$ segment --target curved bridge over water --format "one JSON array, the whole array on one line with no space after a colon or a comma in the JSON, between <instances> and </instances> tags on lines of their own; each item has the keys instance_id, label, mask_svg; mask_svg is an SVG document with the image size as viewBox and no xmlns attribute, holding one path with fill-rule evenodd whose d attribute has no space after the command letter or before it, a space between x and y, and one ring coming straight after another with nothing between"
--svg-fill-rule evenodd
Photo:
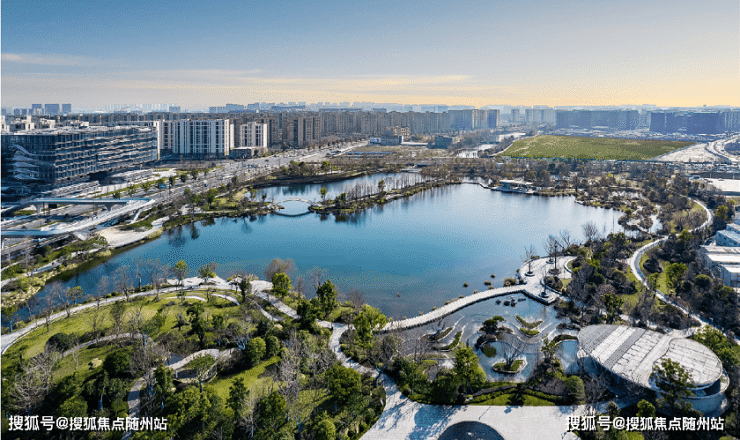
<instances>
[{"instance_id":1,"label":"curved bridge over water","mask_svg":"<svg viewBox=\"0 0 740 440\"><path fill-rule=\"evenodd\" d=\"M318 206L315 202L305 199L297 197L287 198L282 200L273 202L272 204L275 208L279 206L285 202L296 201L306 203L311 207L314 206ZM289 217L298 217L306 215L311 213L310 209L305 212L297 214L288 214L282 213L275 209L274 213L278 215Z\"/></svg>"},{"instance_id":2,"label":"curved bridge over water","mask_svg":"<svg viewBox=\"0 0 740 440\"><path fill-rule=\"evenodd\" d=\"M306 203L310 205L314 205L316 204L312 201L306 199L295 197L291 198L287 198L279 201L273 202L273 204L280 204L284 202L293 201L297 201Z\"/></svg>"}]
</instances>

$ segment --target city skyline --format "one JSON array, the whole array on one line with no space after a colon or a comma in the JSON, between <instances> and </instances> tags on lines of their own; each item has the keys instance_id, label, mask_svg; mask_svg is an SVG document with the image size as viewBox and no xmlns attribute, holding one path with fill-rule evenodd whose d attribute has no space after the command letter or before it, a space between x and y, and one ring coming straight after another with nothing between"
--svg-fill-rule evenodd
<instances>
[{"instance_id":1,"label":"city skyline","mask_svg":"<svg viewBox=\"0 0 740 440\"><path fill-rule=\"evenodd\" d=\"M740 41L737 30L740 8L737 2L719 1L704 5L699 11L691 1L626 2L597 5L587 1L535 2L524 5L503 2L483 7L477 2L378 2L371 5L325 1L312 4L231 2L214 5L191 1L175 8L168 2L131 2L106 6L95 2L53 2L35 3L6 1L2 10L2 106L26 106L33 102L73 102L75 108L95 108L118 102L176 102L184 108L200 108L232 102L327 102L358 101L485 106L490 104L567 106L632 105L653 104L661 107L740 106Z\"/></svg>"}]
</instances>

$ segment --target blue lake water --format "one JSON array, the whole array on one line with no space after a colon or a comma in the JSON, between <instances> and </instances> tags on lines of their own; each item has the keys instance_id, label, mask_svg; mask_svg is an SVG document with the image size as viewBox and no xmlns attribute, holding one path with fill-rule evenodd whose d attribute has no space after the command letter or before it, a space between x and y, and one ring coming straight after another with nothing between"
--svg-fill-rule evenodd
<instances>
[{"instance_id":1,"label":"blue lake water","mask_svg":"<svg viewBox=\"0 0 740 440\"><path fill-rule=\"evenodd\" d=\"M487 288L483 283L490 280L497 288L521 266L526 246L533 245L544 255L543 244L548 235L566 229L577 239L582 240L581 225L592 220L602 232L622 231L617 222L620 212L578 205L572 197L540 197L490 191L473 184L460 184L427 191L340 218L310 214L298 217L272 215L250 218L222 219L185 226L167 231L159 239L135 248L65 283L65 287L79 285L88 293L96 292L96 282L105 275L112 279L114 271L122 265L131 266L135 258L158 258L170 265L184 259L190 268L189 276L196 276L198 267L212 261L216 262L218 275L225 278L241 269L261 276L272 258L293 258L297 269L293 277L306 276L314 268L322 268L344 294L354 289L363 293L365 301L395 318L410 317L444 304L446 300ZM288 186L263 190L277 201L290 197L320 200L319 190L325 185L330 199L359 182L375 189L379 180L386 179L386 189L404 179L421 179L419 175L398 174L368 176L343 182ZM305 212L307 205L301 202L285 202L285 212L293 214ZM469 288L462 287L467 280Z\"/></svg>"}]
</instances>

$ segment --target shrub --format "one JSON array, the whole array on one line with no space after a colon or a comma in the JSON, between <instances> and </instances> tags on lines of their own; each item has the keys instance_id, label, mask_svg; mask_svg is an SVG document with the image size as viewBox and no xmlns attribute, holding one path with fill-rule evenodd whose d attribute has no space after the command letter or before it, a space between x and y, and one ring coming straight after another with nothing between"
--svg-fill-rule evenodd
<instances>
[{"instance_id":1,"label":"shrub","mask_svg":"<svg viewBox=\"0 0 740 440\"><path fill-rule=\"evenodd\" d=\"M107 355L103 363L103 368L111 377L122 376L128 369L130 362L130 358L131 354L129 350L125 349L121 349L113 352Z\"/></svg>"},{"instance_id":2,"label":"shrub","mask_svg":"<svg viewBox=\"0 0 740 440\"><path fill-rule=\"evenodd\" d=\"M57 350L63 352L73 347L75 338L75 336L71 334L67 334L62 332L59 332L50 337L46 344L47 347L56 349Z\"/></svg>"}]
</instances>

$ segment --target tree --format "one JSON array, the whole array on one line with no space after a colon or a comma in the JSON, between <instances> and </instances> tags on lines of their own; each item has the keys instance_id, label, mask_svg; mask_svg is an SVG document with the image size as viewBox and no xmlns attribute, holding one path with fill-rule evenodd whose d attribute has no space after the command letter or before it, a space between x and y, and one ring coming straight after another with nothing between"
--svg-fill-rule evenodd
<instances>
[{"instance_id":1,"label":"tree","mask_svg":"<svg viewBox=\"0 0 740 440\"><path fill-rule=\"evenodd\" d=\"M658 404L671 414L677 414L685 412L689 410L692 406L684 399L694 395L691 391L692 381L690 374L678 363L669 358L665 358L657 365L653 367L652 378L661 390Z\"/></svg>"},{"instance_id":2,"label":"tree","mask_svg":"<svg viewBox=\"0 0 740 440\"><path fill-rule=\"evenodd\" d=\"M325 201L326 195L327 195L328 191L325 187L322 187L320 191L320 195L322 199L322 205Z\"/></svg>"},{"instance_id":3,"label":"tree","mask_svg":"<svg viewBox=\"0 0 740 440\"><path fill-rule=\"evenodd\" d=\"M109 376L114 377L121 376L128 370L132 353L126 349L119 349L107 355L102 366Z\"/></svg>"},{"instance_id":4,"label":"tree","mask_svg":"<svg viewBox=\"0 0 740 440\"><path fill-rule=\"evenodd\" d=\"M227 404L234 412L236 419L240 418L248 409L248 404L249 390L247 389L243 378L236 378L229 390L229 395L227 399Z\"/></svg>"},{"instance_id":5,"label":"tree","mask_svg":"<svg viewBox=\"0 0 740 440\"><path fill-rule=\"evenodd\" d=\"M515 335L506 333L502 340L502 355L504 358L506 368L511 369L514 362L520 355L524 353L527 343Z\"/></svg>"},{"instance_id":6,"label":"tree","mask_svg":"<svg viewBox=\"0 0 740 440\"><path fill-rule=\"evenodd\" d=\"M216 198L216 189L214 188L209 190L206 194L206 200L208 204L209 209L211 209L214 202Z\"/></svg>"},{"instance_id":7,"label":"tree","mask_svg":"<svg viewBox=\"0 0 740 440\"><path fill-rule=\"evenodd\" d=\"M272 277L272 282L273 286L272 289L272 293L281 298L287 295L292 288L290 279L287 274L281 272L277 272Z\"/></svg>"},{"instance_id":8,"label":"tree","mask_svg":"<svg viewBox=\"0 0 740 440\"><path fill-rule=\"evenodd\" d=\"M549 257L553 260L555 267L553 270L556 271L553 273L558 273L557 268L557 260L558 252L561 246L559 240L553 235L549 235L544 244L544 247Z\"/></svg>"},{"instance_id":9,"label":"tree","mask_svg":"<svg viewBox=\"0 0 740 440\"><path fill-rule=\"evenodd\" d=\"M261 439L274 438L285 424L287 419L286 402L285 398L276 391L260 399L257 405L256 411L257 425L256 439Z\"/></svg>"},{"instance_id":10,"label":"tree","mask_svg":"<svg viewBox=\"0 0 740 440\"><path fill-rule=\"evenodd\" d=\"M213 261L205 265L199 267L199 278L203 279L203 283L208 284L209 279L216 277L215 269L217 264Z\"/></svg>"},{"instance_id":11,"label":"tree","mask_svg":"<svg viewBox=\"0 0 740 440\"><path fill-rule=\"evenodd\" d=\"M471 347L467 346L464 346L455 351L455 359L453 371L457 379L458 380L465 385L466 394L467 393L470 383L477 380L481 380L485 379L485 374L479 364L477 356Z\"/></svg>"},{"instance_id":12,"label":"tree","mask_svg":"<svg viewBox=\"0 0 740 440\"><path fill-rule=\"evenodd\" d=\"M79 286L67 288L64 295L64 299L65 311L69 318L71 314L71 308L77 304L77 300L82 297L83 289Z\"/></svg>"},{"instance_id":13,"label":"tree","mask_svg":"<svg viewBox=\"0 0 740 440\"><path fill-rule=\"evenodd\" d=\"M148 193L152 185L152 182L150 181L146 181L142 183L141 182L141 187L144 191L144 194Z\"/></svg>"},{"instance_id":14,"label":"tree","mask_svg":"<svg viewBox=\"0 0 740 440\"><path fill-rule=\"evenodd\" d=\"M591 245L598 239L599 235L598 229L596 225L592 220L582 225L583 236L584 236L586 240L586 244Z\"/></svg>"},{"instance_id":15,"label":"tree","mask_svg":"<svg viewBox=\"0 0 740 440\"><path fill-rule=\"evenodd\" d=\"M326 372L327 384L330 395L340 403L347 403L353 396L360 395L362 390L361 383L361 374L352 368L347 368L337 363Z\"/></svg>"},{"instance_id":16,"label":"tree","mask_svg":"<svg viewBox=\"0 0 740 440\"><path fill-rule=\"evenodd\" d=\"M124 315L126 310L126 307L123 302L117 301L112 304L109 310L110 315L113 322L116 334L120 334Z\"/></svg>"},{"instance_id":17,"label":"tree","mask_svg":"<svg viewBox=\"0 0 740 440\"><path fill-rule=\"evenodd\" d=\"M330 418L325 418L318 422L316 426L315 435L316 440L335 440L336 436L336 427Z\"/></svg>"},{"instance_id":18,"label":"tree","mask_svg":"<svg viewBox=\"0 0 740 440\"><path fill-rule=\"evenodd\" d=\"M530 247L525 247L525 262L528 263L528 271L526 274L529 276L533 275L532 269L531 266L532 262L536 255L536 251L533 245L528 246Z\"/></svg>"},{"instance_id":19,"label":"tree","mask_svg":"<svg viewBox=\"0 0 740 440\"><path fill-rule=\"evenodd\" d=\"M179 176L179 177L182 183L185 183L188 179L187 174L184 173Z\"/></svg>"},{"instance_id":20,"label":"tree","mask_svg":"<svg viewBox=\"0 0 740 440\"><path fill-rule=\"evenodd\" d=\"M188 266L184 260L180 260L173 266L172 270L178 280L179 284L182 285L182 281L187 275L188 270Z\"/></svg>"},{"instance_id":21,"label":"tree","mask_svg":"<svg viewBox=\"0 0 740 440\"><path fill-rule=\"evenodd\" d=\"M602 298L602 302L607 310L607 323L611 324L618 318L621 312L621 308L624 302L623 298L619 296L615 293L606 293Z\"/></svg>"},{"instance_id":22,"label":"tree","mask_svg":"<svg viewBox=\"0 0 740 440\"><path fill-rule=\"evenodd\" d=\"M124 293L128 302L129 296L129 290L131 287L131 283L129 271L128 266L122 265L114 272L116 287L119 293Z\"/></svg>"},{"instance_id":23,"label":"tree","mask_svg":"<svg viewBox=\"0 0 740 440\"><path fill-rule=\"evenodd\" d=\"M358 342L364 347L368 348L373 336L376 331L382 329L385 325L388 319L379 310L366 304L362 306L361 310L353 322L353 325L357 333Z\"/></svg>"},{"instance_id":24,"label":"tree","mask_svg":"<svg viewBox=\"0 0 740 440\"><path fill-rule=\"evenodd\" d=\"M265 352L265 358L272 358L280 353L281 345L279 340L275 335L270 335L265 338L266 349Z\"/></svg>"},{"instance_id":25,"label":"tree","mask_svg":"<svg viewBox=\"0 0 740 440\"><path fill-rule=\"evenodd\" d=\"M580 377L576 376L569 376L565 381L568 392L568 399L571 404L575 405L579 405L584 403L586 398L585 393L585 389L583 381Z\"/></svg>"},{"instance_id":26,"label":"tree","mask_svg":"<svg viewBox=\"0 0 740 440\"><path fill-rule=\"evenodd\" d=\"M266 352L266 343L264 339L260 337L255 337L247 342L244 352L249 365L254 366L258 364L265 356Z\"/></svg>"},{"instance_id":27,"label":"tree","mask_svg":"<svg viewBox=\"0 0 740 440\"><path fill-rule=\"evenodd\" d=\"M200 392L203 392L203 382L207 377L212 367L215 365L216 361L212 355L208 354L204 354L195 357L185 366L193 370L199 382L200 388Z\"/></svg>"},{"instance_id":28,"label":"tree","mask_svg":"<svg viewBox=\"0 0 740 440\"><path fill-rule=\"evenodd\" d=\"M651 418L656 417L656 410L654 406L649 402L643 399L637 405L637 410L636 417L646 417Z\"/></svg>"},{"instance_id":29,"label":"tree","mask_svg":"<svg viewBox=\"0 0 740 440\"><path fill-rule=\"evenodd\" d=\"M154 398L160 409L163 408L168 399L172 397L174 388L173 375L173 370L160 364L155 371Z\"/></svg>"},{"instance_id":30,"label":"tree","mask_svg":"<svg viewBox=\"0 0 740 440\"><path fill-rule=\"evenodd\" d=\"M44 398L49 391L53 383L53 366L60 357L59 352L53 349L47 348L42 353L30 359L21 372L15 375L11 394L14 405L17 409L24 411L28 416L31 412L44 402Z\"/></svg>"},{"instance_id":31,"label":"tree","mask_svg":"<svg viewBox=\"0 0 740 440\"><path fill-rule=\"evenodd\" d=\"M721 206L718 206L715 212L716 217L723 222L727 222L728 218L728 210L727 206L723 205L719 205Z\"/></svg>"},{"instance_id":32,"label":"tree","mask_svg":"<svg viewBox=\"0 0 740 440\"><path fill-rule=\"evenodd\" d=\"M250 295L252 291L251 280L253 279L253 275L242 275L237 285L241 293L242 298L242 302L245 302L247 298L247 295Z\"/></svg>"},{"instance_id":33,"label":"tree","mask_svg":"<svg viewBox=\"0 0 740 440\"><path fill-rule=\"evenodd\" d=\"M332 312L337 305L337 295L336 288L330 280L326 280L317 290L316 293L324 315L325 316Z\"/></svg>"},{"instance_id":34,"label":"tree","mask_svg":"<svg viewBox=\"0 0 740 440\"><path fill-rule=\"evenodd\" d=\"M295 269L295 264L293 260L289 258L285 260L281 260L280 258L274 258L269 264L265 271L265 279L271 280L276 273L283 273L289 276Z\"/></svg>"},{"instance_id":35,"label":"tree","mask_svg":"<svg viewBox=\"0 0 740 440\"><path fill-rule=\"evenodd\" d=\"M687 266L683 263L672 263L667 266L665 273L666 273L666 282L669 287L676 289L679 287L684 275L687 270Z\"/></svg>"},{"instance_id":36,"label":"tree","mask_svg":"<svg viewBox=\"0 0 740 440\"><path fill-rule=\"evenodd\" d=\"M150 259L146 261L145 266L145 270L147 274L150 278L151 282L155 289L156 293L155 297L155 301L159 301L159 290L162 284L165 280L166 275L168 270L168 266L164 264L158 259Z\"/></svg>"}]
</instances>

